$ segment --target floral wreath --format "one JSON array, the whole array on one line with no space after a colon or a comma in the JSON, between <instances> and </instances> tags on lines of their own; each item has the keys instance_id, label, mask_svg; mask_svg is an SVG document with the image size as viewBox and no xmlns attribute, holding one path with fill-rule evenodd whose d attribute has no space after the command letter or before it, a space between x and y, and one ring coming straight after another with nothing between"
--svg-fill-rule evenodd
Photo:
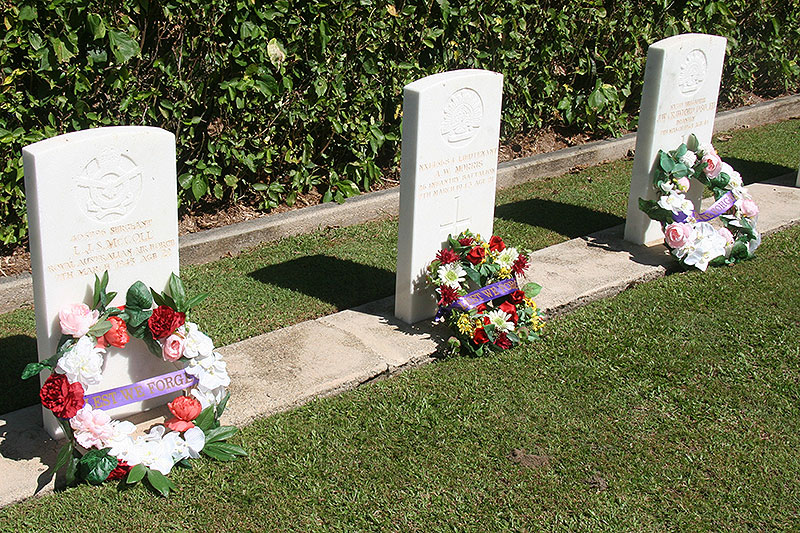
<instances>
[{"instance_id":1,"label":"floral wreath","mask_svg":"<svg viewBox=\"0 0 800 533\"><path fill-rule=\"evenodd\" d=\"M60 310L59 319L62 336L57 353L45 361L27 364L21 378L27 379L46 369L52 372L40 390L42 404L54 413L68 440L58 455L55 471L66 465L66 484L71 485L80 479L96 485L108 480L119 480L126 485L133 485L144 479L153 490L165 496L176 487L166 476L174 466L190 467L188 460L204 454L215 459L229 461L248 454L241 447L225 442L238 431L234 426L221 426L219 421L230 395L225 391L230 382L222 355L215 351L212 340L193 323L186 321L186 312L206 298L205 294L187 298L182 282L174 273L169 277L168 292L159 294L138 280L127 290L125 306L107 307L117 293L107 293L108 271L101 278L95 277L93 307L82 303L69 305ZM166 361L183 364L185 373L194 379L185 381L189 394L176 397L168 406L174 417L152 428L145 436L132 437L135 427L130 421L113 420L103 409L93 407L84 397L86 386L100 384L106 346L124 348L131 336L142 339L153 353Z\"/></svg>"},{"instance_id":2,"label":"floral wreath","mask_svg":"<svg viewBox=\"0 0 800 533\"><path fill-rule=\"evenodd\" d=\"M659 201L639 199L639 208L652 219L661 222L666 244L684 267L694 267L703 271L708 267L735 263L750 258L761 242L761 237L756 228L758 207L743 185L742 176L728 164L723 162L711 144L700 145L696 136L691 134L687 143L670 152L659 151L653 185L660 195ZM701 213L695 212L692 202L685 197L692 176L712 192L715 202L710 208ZM709 222L718 217L723 221L723 227L716 229Z\"/></svg>"},{"instance_id":3,"label":"floral wreath","mask_svg":"<svg viewBox=\"0 0 800 533\"><path fill-rule=\"evenodd\" d=\"M492 236L487 242L467 230L455 237L448 236L448 247L441 249L428 267L427 281L435 288L439 310L434 321L444 321L456 334L448 340L452 354L462 350L480 356L487 352L504 350L521 343L538 339L544 326L544 317L532 298L540 292L541 286L535 283L528 283L522 290L517 286L516 275L522 275L529 264L528 253L507 246L499 236Z\"/></svg>"}]
</instances>

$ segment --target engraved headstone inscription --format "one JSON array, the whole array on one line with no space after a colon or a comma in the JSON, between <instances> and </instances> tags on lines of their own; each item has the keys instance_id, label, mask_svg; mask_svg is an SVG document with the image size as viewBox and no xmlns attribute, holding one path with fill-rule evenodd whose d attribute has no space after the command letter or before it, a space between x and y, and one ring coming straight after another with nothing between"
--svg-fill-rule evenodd
<instances>
[{"instance_id":1,"label":"engraved headstone inscription","mask_svg":"<svg viewBox=\"0 0 800 533\"><path fill-rule=\"evenodd\" d=\"M488 237L492 233L502 97L502 75L485 70L459 70L432 75L411 83L404 88L399 220L395 315L406 323L413 323L434 316L436 307L432 294L425 288L424 269L450 234L454 236L466 229Z\"/></svg>"},{"instance_id":2,"label":"engraved headstone inscription","mask_svg":"<svg viewBox=\"0 0 800 533\"><path fill-rule=\"evenodd\" d=\"M35 143L24 148L23 153L39 361L51 357L56 351L61 334L58 313L64 305L89 302L95 276L108 270L110 278L108 290L119 292L112 305L123 305L127 288L138 279L159 291L165 289L171 272L178 273L178 250L175 139L172 133L153 127L107 127L70 133ZM152 355L141 340L134 339L122 350L108 346L102 383L89 387L87 394L127 384L175 370L175 366ZM169 401L169 396L135 403L108 412L116 417L125 416ZM44 426L53 437L61 434L60 427L50 411L44 410Z\"/></svg>"},{"instance_id":3,"label":"engraved headstone inscription","mask_svg":"<svg viewBox=\"0 0 800 533\"><path fill-rule=\"evenodd\" d=\"M656 199L656 191L651 186L658 150L674 150L694 133L702 143L711 142L726 45L725 37L702 34L682 34L664 39L651 45L648 50L637 137L625 229L625 239L636 244L644 244L663 240L663 235L659 223L651 219L637 207L639 198ZM694 180L687 195L698 210L703 186Z\"/></svg>"}]
</instances>

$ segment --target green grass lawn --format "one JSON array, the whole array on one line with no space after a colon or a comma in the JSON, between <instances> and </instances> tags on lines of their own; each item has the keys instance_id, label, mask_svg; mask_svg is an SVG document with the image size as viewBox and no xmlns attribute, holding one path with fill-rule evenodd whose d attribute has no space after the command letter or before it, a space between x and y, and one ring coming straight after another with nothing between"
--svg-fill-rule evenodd
<instances>
[{"instance_id":1,"label":"green grass lawn","mask_svg":"<svg viewBox=\"0 0 800 533\"><path fill-rule=\"evenodd\" d=\"M210 334L219 346L391 295L394 290L397 229L396 218L351 227L330 229L269 243L228 259L182 269L181 276L191 293L208 292L213 295L192 312L191 318ZM539 180L501 191L497 198L495 232L519 247L538 249L624 222L632 161L617 161L558 177ZM741 172L747 182L759 181L796 170L800 120L718 135L714 142L722 156ZM21 384L17 378L27 363L36 359L34 318L32 309L23 309L0 316L0 354L8 369L0 378L0 413L38 403L38 385L34 379Z\"/></svg>"},{"instance_id":2,"label":"green grass lawn","mask_svg":"<svg viewBox=\"0 0 800 533\"><path fill-rule=\"evenodd\" d=\"M119 492L116 485L83 486L0 510L0 529L7 531L183 530L204 531L504 531L667 531L796 530L800 524L800 304L800 226L767 237L755 259L730 268L676 274L647 283L552 320L543 341L484 358L452 358L249 424L234 441L250 450L250 456L236 463L195 462L195 469L172 472L180 491L163 500L140 488Z\"/></svg>"}]
</instances>

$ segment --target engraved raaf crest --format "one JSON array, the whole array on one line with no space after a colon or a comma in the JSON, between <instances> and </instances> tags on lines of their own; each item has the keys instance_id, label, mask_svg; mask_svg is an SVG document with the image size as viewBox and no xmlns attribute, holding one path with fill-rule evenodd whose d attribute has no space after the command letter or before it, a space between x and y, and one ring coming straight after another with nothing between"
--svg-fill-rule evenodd
<instances>
[{"instance_id":1,"label":"engraved raaf crest","mask_svg":"<svg viewBox=\"0 0 800 533\"><path fill-rule=\"evenodd\" d=\"M113 222L122 218L134 208L140 196L142 187L142 171L138 166L129 156L114 150L107 150L89 161L83 169L81 174L76 177L74 190L79 204L85 215L91 219L104 223Z\"/></svg>"},{"instance_id":2,"label":"engraved raaf crest","mask_svg":"<svg viewBox=\"0 0 800 533\"><path fill-rule=\"evenodd\" d=\"M452 145L459 146L466 144L476 136L481 126L483 115L483 104L479 95L475 90L468 88L462 88L452 94L444 108L440 131L445 141Z\"/></svg>"},{"instance_id":3,"label":"engraved raaf crest","mask_svg":"<svg viewBox=\"0 0 800 533\"><path fill-rule=\"evenodd\" d=\"M702 85L706 77L707 69L707 60L704 52L699 49L695 49L689 52L681 65L678 80L678 87L681 93L688 96L695 93Z\"/></svg>"}]
</instances>

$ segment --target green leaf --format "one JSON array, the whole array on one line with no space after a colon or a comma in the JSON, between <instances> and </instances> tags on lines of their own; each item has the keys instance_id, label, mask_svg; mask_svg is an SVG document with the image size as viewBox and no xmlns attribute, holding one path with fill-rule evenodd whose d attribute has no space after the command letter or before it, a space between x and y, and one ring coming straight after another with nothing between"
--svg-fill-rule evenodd
<instances>
[{"instance_id":1,"label":"green leaf","mask_svg":"<svg viewBox=\"0 0 800 533\"><path fill-rule=\"evenodd\" d=\"M676 159L680 159L681 157L687 153L688 149L686 144L682 143L678 148L676 151L675 156Z\"/></svg>"},{"instance_id":2,"label":"green leaf","mask_svg":"<svg viewBox=\"0 0 800 533\"><path fill-rule=\"evenodd\" d=\"M160 306L167 305L165 300L162 295L151 289L150 292L153 300L157 306Z\"/></svg>"},{"instance_id":3,"label":"green leaf","mask_svg":"<svg viewBox=\"0 0 800 533\"><path fill-rule=\"evenodd\" d=\"M43 370L50 367L44 364L37 362L27 364L22 373L21 379L25 380L29 378L39 374Z\"/></svg>"},{"instance_id":4,"label":"green leaf","mask_svg":"<svg viewBox=\"0 0 800 533\"><path fill-rule=\"evenodd\" d=\"M143 479L146 474L148 470L146 466L140 463L134 466L128 473L125 480L126 484L133 484L137 483Z\"/></svg>"},{"instance_id":5,"label":"green leaf","mask_svg":"<svg viewBox=\"0 0 800 533\"><path fill-rule=\"evenodd\" d=\"M70 486L74 484L77 476L79 459L73 455L71 455L67 464L65 479L67 485Z\"/></svg>"},{"instance_id":6,"label":"green leaf","mask_svg":"<svg viewBox=\"0 0 800 533\"><path fill-rule=\"evenodd\" d=\"M748 258L749 252L746 244L741 241L737 240L731 248L730 257L736 259L740 260Z\"/></svg>"},{"instance_id":7,"label":"green leaf","mask_svg":"<svg viewBox=\"0 0 800 533\"><path fill-rule=\"evenodd\" d=\"M476 285L480 285L481 283L480 276L479 272L472 267L465 267L464 269L466 273L470 280L472 280Z\"/></svg>"},{"instance_id":8,"label":"green leaf","mask_svg":"<svg viewBox=\"0 0 800 533\"><path fill-rule=\"evenodd\" d=\"M150 291L144 283L140 281L136 281L128 290L126 294L126 309L147 310L152 307L153 301Z\"/></svg>"},{"instance_id":9,"label":"green leaf","mask_svg":"<svg viewBox=\"0 0 800 533\"><path fill-rule=\"evenodd\" d=\"M19 20L24 21L35 20L38 16L36 8L28 5L24 5L26 6L21 7L19 11Z\"/></svg>"},{"instance_id":10,"label":"green leaf","mask_svg":"<svg viewBox=\"0 0 800 533\"><path fill-rule=\"evenodd\" d=\"M184 304L186 297L185 289L179 277L172 273L171 272L168 283L168 288L170 295L176 304L175 311L182 312L186 311Z\"/></svg>"},{"instance_id":11,"label":"green leaf","mask_svg":"<svg viewBox=\"0 0 800 533\"><path fill-rule=\"evenodd\" d=\"M698 150L699 146L699 141L695 134L691 134L688 139L686 144L687 144L688 151L689 150L691 150L695 152Z\"/></svg>"},{"instance_id":12,"label":"green leaf","mask_svg":"<svg viewBox=\"0 0 800 533\"><path fill-rule=\"evenodd\" d=\"M675 166L675 162L669 154L665 152L660 150L659 153L659 164L662 170L667 174L671 173Z\"/></svg>"},{"instance_id":13,"label":"green leaf","mask_svg":"<svg viewBox=\"0 0 800 533\"><path fill-rule=\"evenodd\" d=\"M163 496L165 497L169 496L170 490L174 490L175 488L174 484L165 476L159 471L152 469L148 469L146 478L151 487Z\"/></svg>"},{"instance_id":14,"label":"green leaf","mask_svg":"<svg viewBox=\"0 0 800 533\"><path fill-rule=\"evenodd\" d=\"M140 53L139 44L125 32L111 29L113 30L108 30L109 43L117 63L121 64L125 63L132 58Z\"/></svg>"},{"instance_id":15,"label":"green leaf","mask_svg":"<svg viewBox=\"0 0 800 533\"><path fill-rule=\"evenodd\" d=\"M74 441L70 438L60 450L58 455L56 464L54 468L56 472L66 465L69 460L73 455L74 451Z\"/></svg>"},{"instance_id":16,"label":"green leaf","mask_svg":"<svg viewBox=\"0 0 800 533\"><path fill-rule=\"evenodd\" d=\"M205 435L206 444L219 441L224 441L228 439L234 435L238 432L238 428L234 426L222 426L208 431Z\"/></svg>"},{"instance_id":17,"label":"green leaf","mask_svg":"<svg viewBox=\"0 0 800 533\"><path fill-rule=\"evenodd\" d=\"M211 430L214 424L215 418L215 411L213 406L209 406L202 411L198 417L194 420L194 424L198 427L205 432L207 432Z\"/></svg>"},{"instance_id":18,"label":"green leaf","mask_svg":"<svg viewBox=\"0 0 800 533\"><path fill-rule=\"evenodd\" d=\"M286 53L282 45L276 38L272 38L269 42L267 46L267 53L270 60L273 65L279 68L283 62L286 58Z\"/></svg>"},{"instance_id":19,"label":"green leaf","mask_svg":"<svg viewBox=\"0 0 800 533\"><path fill-rule=\"evenodd\" d=\"M51 36L50 40L56 57L59 62L66 62L70 60L74 55L66 46L64 42L57 38L52 38Z\"/></svg>"},{"instance_id":20,"label":"green leaf","mask_svg":"<svg viewBox=\"0 0 800 533\"><path fill-rule=\"evenodd\" d=\"M650 200L645 200L639 197L639 209L649 216L652 219L663 223L668 224L673 222L673 213L658 206L657 202Z\"/></svg>"},{"instance_id":21,"label":"green leaf","mask_svg":"<svg viewBox=\"0 0 800 533\"><path fill-rule=\"evenodd\" d=\"M126 321L129 329L132 327L136 327L146 323L152 314L152 310L138 310L134 308L126 308L127 319Z\"/></svg>"},{"instance_id":22,"label":"green leaf","mask_svg":"<svg viewBox=\"0 0 800 533\"><path fill-rule=\"evenodd\" d=\"M216 410L216 418L218 421L221 417L226 407L228 401L230 397L230 393L226 393L226 394L216 407L215 412Z\"/></svg>"},{"instance_id":23,"label":"green leaf","mask_svg":"<svg viewBox=\"0 0 800 533\"><path fill-rule=\"evenodd\" d=\"M201 452L217 460L224 461L232 461L236 459L236 456L248 456L247 452L239 446L224 442L213 442L205 446Z\"/></svg>"},{"instance_id":24,"label":"green leaf","mask_svg":"<svg viewBox=\"0 0 800 533\"><path fill-rule=\"evenodd\" d=\"M89 334L97 338L101 337L112 328L112 322L106 320L96 322L88 331L88 335Z\"/></svg>"},{"instance_id":25,"label":"green leaf","mask_svg":"<svg viewBox=\"0 0 800 533\"><path fill-rule=\"evenodd\" d=\"M80 477L84 479L89 483L95 485L100 484L105 481L112 470L117 466L118 462L117 458L109 454L110 448L99 449L93 449L87 452L79 461L78 470Z\"/></svg>"},{"instance_id":26,"label":"green leaf","mask_svg":"<svg viewBox=\"0 0 800 533\"><path fill-rule=\"evenodd\" d=\"M532 298L538 295L542 289L542 286L538 284L533 282L529 282L523 287L523 291L524 291L527 297Z\"/></svg>"},{"instance_id":27,"label":"green leaf","mask_svg":"<svg viewBox=\"0 0 800 533\"><path fill-rule=\"evenodd\" d=\"M104 38L106 34L106 27L103 19L100 15L93 13L89 13L87 16L87 22L91 31L93 35L94 39Z\"/></svg>"},{"instance_id":28,"label":"green leaf","mask_svg":"<svg viewBox=\"0 0 800 533\"><path fill-rule=\"evenodd\" d=\"M194 307L206 299L209 295L205 293L194 296L184 303L185 312L187 312Z\"/></svg>"}]
</instances>

